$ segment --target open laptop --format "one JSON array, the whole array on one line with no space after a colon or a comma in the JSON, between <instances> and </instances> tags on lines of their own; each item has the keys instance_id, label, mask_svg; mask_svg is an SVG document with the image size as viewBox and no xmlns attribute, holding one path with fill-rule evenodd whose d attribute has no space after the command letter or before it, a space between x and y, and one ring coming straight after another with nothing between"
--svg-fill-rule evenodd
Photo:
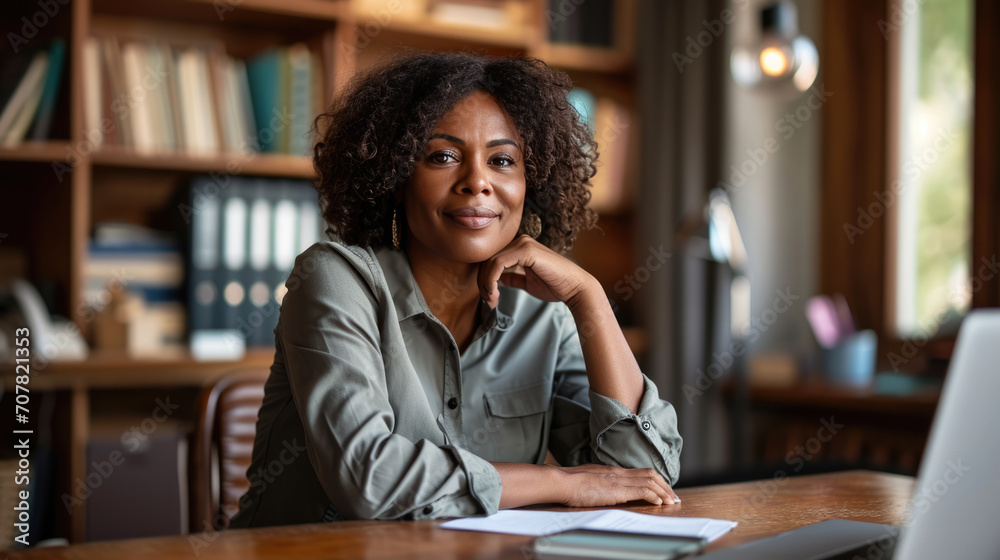
<instances>
[{"instance_id":1,"label":"open laptop","mask_svg":"<svg viewBox=\"0 0 1000 560\"><path fill-rule=\"evenodd\" d=\"M920 468L917 484L911 500L910 523L900 531L892 526L843 520L830 520L700 557L706 560L801 559L818 560L836 558L915 560L950 558L969 560L1000 560L1000 309L974 310L964 319Z\"/></svg>"}]
</instances>

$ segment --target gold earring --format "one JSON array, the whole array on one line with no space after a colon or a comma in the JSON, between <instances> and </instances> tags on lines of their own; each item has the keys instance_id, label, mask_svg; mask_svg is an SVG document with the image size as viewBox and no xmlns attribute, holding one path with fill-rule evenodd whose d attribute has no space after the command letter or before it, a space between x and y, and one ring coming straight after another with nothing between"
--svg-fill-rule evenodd
<instances>
[{"instance_id":1,"label":"gold earring","mask_svg":"<svg viewBox=\"0 0 1000 560\"><path fill-rule=\"evenodd\" d=\"M392 232L392 241L395 249L400 250L401 248L400 233L399 235L398 225L397 212L398 211L394 210L392 220L391 230Z\"/></svg>"},{"instance_id":2,"label":"gold earring","mask_svg":"<svg viewBox=\"0 0 1000 560\"><path fill-rule=\"evenodd\" d=\"M542 225L540 217L533 211L529 210L526 220L525 229L525 233L534 239L537 239L542 230Z\"/></svg>"}]
</instances>

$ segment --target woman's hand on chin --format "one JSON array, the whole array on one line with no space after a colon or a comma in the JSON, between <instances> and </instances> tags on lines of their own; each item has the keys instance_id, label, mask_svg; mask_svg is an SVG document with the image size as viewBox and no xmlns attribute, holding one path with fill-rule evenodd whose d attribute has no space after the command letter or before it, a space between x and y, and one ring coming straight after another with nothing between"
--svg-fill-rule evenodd
<instances>
[{"instance_id":1,"label":"woman's hand on chin","mask_svg":"<svg viewBox=\"0 0 1000 560\"><path fill-rule=\"evenodd\" d=\"M644 393L644 381L642 373L622 332L610 303L602 287L595 278L571 261L525 235L521 235L479 266L478 284L481 297L494 309L499 301L498 282L522 289L539 299L566 302L577 326L590 389L596 393L623 403L633 413L637 413Z\"/></svg>"},{"instance_id":2,"label":"woman's hand on chin","mask_svg":"<svg viewBox=\"0 0 1000 560\"><path fill-rule=\"evenodd\" d=\"M482 298L494 309L499 301L499 283L527 291L530 295L546 301L562 301L573 307L575 301L582 298L584 294L597 290L604 292L594 277L571 261L528 236L522 234L497 253L479 265L478 283Z\"/></svg>"}]
</instances>

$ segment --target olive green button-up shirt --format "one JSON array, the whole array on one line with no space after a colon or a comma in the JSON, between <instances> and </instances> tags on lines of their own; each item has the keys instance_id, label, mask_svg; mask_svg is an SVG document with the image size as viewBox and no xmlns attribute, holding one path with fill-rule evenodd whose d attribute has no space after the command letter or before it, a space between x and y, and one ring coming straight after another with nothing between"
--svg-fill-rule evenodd
<instances>
[{"instance_id":1,"label":"olive green button-up shirt","mask_svg":"<svg viewBox=\"0 0 1000 560\"><path fill-rule=\"evenodd\" d=\"M480 321L472 342L461 355L449 331L434 317L434 310L448 303L449 293L427 302L416 283L404 253L388 248L376 250L321 240L298 256L288 280L276 332L276 352L258 418L251 465L247 472L251 487L239 501L240 510L230 527L260 526L342 519L419 519L490 514L497 512L501 491L500 477L489 461L543 463L548 449L562 466L597 463L633 468L654 468L672 484L678 479L680 444L675 409L658 397L656 386L646 377L640 408L635 414L618 401L590 391L575 321L565 304L541 301L516 288L501 287L498 308L480 304Z\"/></svg>"}]
</instances>

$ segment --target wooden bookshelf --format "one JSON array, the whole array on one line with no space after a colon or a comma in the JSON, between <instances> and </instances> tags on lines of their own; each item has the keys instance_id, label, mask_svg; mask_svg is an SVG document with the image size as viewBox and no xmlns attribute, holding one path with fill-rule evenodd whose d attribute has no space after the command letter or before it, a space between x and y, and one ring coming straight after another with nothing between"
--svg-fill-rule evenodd
<instances>
[{"instance_id":1,"label":"wooden bookshelf","mask_svg":"<svg viewBox=\"0 0 1000 560\"><path fill-rule=\"evenodd\" d=\"M607 48L548 43L547 0L523 0L528 21L520 26L498 30L437 22L428 15L414 18L403 14L385 16L371 0L244 0L230 2L215 0L74 0L56 16L67 31L69 98L58 101L69 106L69 138L0 148L0 165L65 165L66 173L55 181L65 199L58 206L63 215L50 218L65 223L63 263L46 263L31 266L31 276L46 275L58 285L60 308L55 311L74 320L85 334L91 326L72 310L81 308L86 239L93 224L91 206L96 180L118 170L193 174L214 172L308 179L314 176L310 158L278 154L210 154L195 156L179 153L146 154L118 146L102 146L92 151L86 150L84 112L83 43L94 34L118 33L128 38L148 36L166 42L221 41L238 56L246 56L273 45L304 40L328 41L334 46L333 75L327 92L331 99L357 69L366 67L388 52L407 47L483 51L498 54L524 54L537 57L568 71L586 87L604 95L612 95L628 107L634 107L633 50L630 39L635 12L635 0L615 3L621 15L616 30L621 45ZM8 17L16 21L19 12L7 7ZM18 238L10 236L4 242L17 247Z\"/></svg>"},{"instance_id":2,"label":"wooden bookshelf","mask_svg":"<svg viewBox=\"0 0 1000 560\"><path fill-rule=\"evenodd\" d=\"M830 445L825 445L814 460L838 464L864 465L916 474L940 395L940 388L932 387L906 395L890 395L876 392L875 387L847 388L831 384L818 371L793 385L782 387L750 386L748 394L750 411L749 426L751 457L756 464L778 465L815 434L821 418L840 424L843 428ZM731 401L735 397L733 383L727 382L721 386L722 394Z\"/></svg>"},{"instance_id":3,"label":"wooden bookshelf","mask_svg":"<svg viewBox=\"0 0 1000 560\"><path fill-rule=\"evenodd\" d=\"M56 101L67 121L55 130L53 140L0 148L0 168L15 203L0 208L1 249L16 248L27 256L29 280L46 279L55 286L56 314L69 318L87 335L92 326L83 312L88 237L94 224L105 219L137 220L195 175L216 172L244 175L311 179L314 175L310 157L277 154L212 153L199 156L171 152L145 153L111 144L87 150L85 107L84 45L90 36L116 36L185 45L212 42L225 45L226 52L243 60L271 47L303 42L326 53L324 94L331 102L357 70L376 62L382 56L407 47L535 56L565 70L596 93L611 96L630 110L635 108L634 50L632 46L636 0L616 1L616 46L603 48L548 43L547 0L510 0L524 3L525 23L501 29L440 23L429 16L385 18L370 0L71 0L60 9L45 33L60 35L66 42L65 94ZM90 404L94 391L133 391L151 387L199 387L227 371L244 367L269 367L274 349L251 349L242 360L227 362L198 362L186 354L161 360L133 359L121 354L95 353L81 363L53 363L32 379L32 388L67 395L67 420L65 437L70 459L64 482L83 479L87 475L86 454L90 423L104 414ZM589 246L597 252L613 250L617 256L589 260L597 266L610 262L596 275L610 280L632 272L633 264L619 254L631 254L631 246L620 246L630 236L621 233L617 245L606 240ZM57 511L57 526L67 525L72 542L83 542L86 534L85 508L75 508L73 512ZM13 24L37 11L38 3L18 0L0 8L0 20ZM644 332L634 329L627 332L637 352L646 345ZM13 367L5 367L0 379L7 386ZM576 250L588 251L588 242L581 239ZM141 212L122 209L132 202ZM637 125L628 134L637 138Z\"/></svg>"},{"instance_id":4,"label":"wooden bookshelf","mask_svg":"<svg viewBox=\"0 0 1000 560\"><path fill-rule=\"evenodd\" d=\"M39 141L26 142L16 146L8 147L0 147L0 161L21 162L46 162L57 161L65 157L69 144L67 141L53 141L37 142Z\"/></svg>"},{"instance_id":5,"label":"wooden bookshelf","mask_svg":"<svg viewBox=\"0 0 1000 560\"><path fill-rule=\"evenodd\" d=\"M117 389L150 387L203 386L213 381L226 372L241 368L269 368L274 358L274 351L265 349L250 349L240 360L210 361L197 360L189 354L159 358L133 358L121 353L107 352L96 352L83 361L50 363L31 380L31 388L39 391L83 389ZM7 390L13 386L13 377L6 372L14 372L14 364L6 363L1 366L4 373L0 380Z\"/></svg>"},{"instance_id":6,"label":"wooden bookshelf","mask_svg":"<svg viewBox=\"0 0 1000 560\"><path fill-rule=\"evenodd\" d=\"M196 173L223 172L234 169L239 169L236 174L272 176L310 179L314 177L311 158L283 154L253 153L212 154L201 157L184 154L166 153L151 155L138 154L133 151L116 147L106 147L95 153L91 161L94 166L155 170L187 171Z\"/></svg>"},{"instance_id":7,"label":"wooden bookshelf","mask_svg":"<svg viewBox=\"0 0 1000 560\"><path fill-rule=\"evenodd\" d=\"M567 70L609 75L628 74L634 71L634 59L631 53L596 47L549 44L541 44L531 54L553 65Z\"/></svg>"},{"instance_id":8,"label":"wooden bookshelf","mask_svg":"<svg viewBox=\"0 0 1000 560\"><path fill-rule=\"evenodd\" d=\"M381 41L398 41L402 44L414 45L419 44L424 48L431 48L430 41L438 44L442 49L453 48L459 43L466 47L493 47L528 52L533 44L533 30L525 28L516 28L508 30L488 27L477 28L436 22L428 17L417 19L405 19L397 17L380 20L376 15L363 11L353 14L356 24L361 30L368 26L374 26L369 29L378 29L378 35L385 34Z\"/></svg>"},{"instance_id":9,"label":"wooden bookshelf","mask_svg":"<svg viewBox=\"0 0 1000 560\"><path fill-rule=\"evenodd\" d=\"M240 25L262 25L270 28L288 25L308 25L312 22L321 22L326 25L344 20L348 13L348 6L346 0L157 0L146 2L136 2L132 0L90 0L95 13L133 16L142 18L181 21L233 23Z\"/></svg>"}]
</instances>

